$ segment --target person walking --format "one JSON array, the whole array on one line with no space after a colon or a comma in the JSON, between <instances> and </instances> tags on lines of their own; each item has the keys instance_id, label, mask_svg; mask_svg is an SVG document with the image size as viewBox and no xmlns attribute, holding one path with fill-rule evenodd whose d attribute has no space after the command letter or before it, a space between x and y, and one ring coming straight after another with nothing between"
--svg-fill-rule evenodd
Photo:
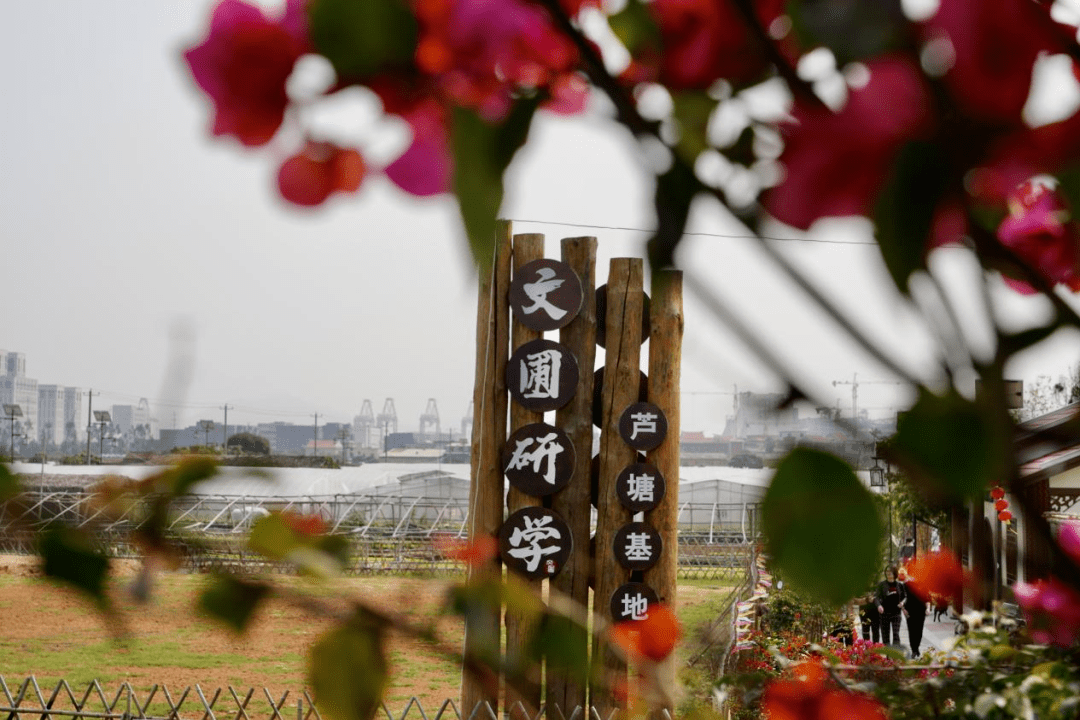
<instances>
[{"instance_id":1,"label":"person walking","mask_svg":"<svg viewBox=\"0 0 1080 720\"><path fill-rule=\"evenodd\" d=\"M912 582L912 578L908 577L907 582L903 583L905 599L902 608L906 621L911 649L911 657L917 659L920 655L920 648L927 611L927 598L922 596Z\"/></svg>"},{"instance_id":2,"label":"person walking","mask_svg":"<svg viewBox=\"0 0 1080 720\"><path fill-rule=\"evenodd\" d=\"M871 640L875 643L881 643L881 636L880 615L877 608L877 603L874 592L868 591L865 595L857 599L862 638L865 641Z\"/></svg>"},{"instance_id":3,"label":"person walking","mask_svg":"<svg viewBox=\"0 0 1080 720\"><path fill-rule=\"evenodd\" d=\"M901 614L901 609L905 599L905 587L897 578L897 570L895 566L888 566L885 571L885 580L878 585L875 595L876 606L881 618L881 624L882 642L887 645L893 644L900 645L899 633Z\"/></svg>"}]
</instances>

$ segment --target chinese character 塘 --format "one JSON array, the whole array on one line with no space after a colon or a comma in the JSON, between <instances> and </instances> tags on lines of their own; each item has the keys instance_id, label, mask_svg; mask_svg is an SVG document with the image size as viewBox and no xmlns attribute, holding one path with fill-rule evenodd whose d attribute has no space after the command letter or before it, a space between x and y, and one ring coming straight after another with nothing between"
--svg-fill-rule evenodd
<instances>
[{"instance_id":1,"label":"chinese character \u5858","mask_svg":"<svg viewBox=\"0 0 1080 720\"><path fill-rule=\"evenodd\" d=\"M627 495L630 500L634 502L654 502L654 485L655 478L649 474L635 475L631 473L628 479L628 486Z\"/></svg>"}]
</instances>

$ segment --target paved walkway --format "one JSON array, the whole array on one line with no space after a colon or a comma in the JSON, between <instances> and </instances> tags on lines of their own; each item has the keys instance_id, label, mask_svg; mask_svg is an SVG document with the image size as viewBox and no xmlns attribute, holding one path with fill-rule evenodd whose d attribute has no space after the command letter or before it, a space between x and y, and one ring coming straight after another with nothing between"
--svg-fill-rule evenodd
<instances>
[{"instance_id":1,"label":"paved walkway","mask_svg":"<svg viewBox=\"0 0 1080 720\"><path fill-rule=\"evenodd\" d=\"M937 622L932 621L933 616L932 611L927 617L924 627L920 651L924 652L930 648L945 650L947 640L955 636L956 620L950 616L944 616L942 620ZM906 619L902 617L900 628L901 649L909 656L911 652L910 641ZM861 634L861 630L857 625L857 629Z\"/></svg>"}]
</instances>

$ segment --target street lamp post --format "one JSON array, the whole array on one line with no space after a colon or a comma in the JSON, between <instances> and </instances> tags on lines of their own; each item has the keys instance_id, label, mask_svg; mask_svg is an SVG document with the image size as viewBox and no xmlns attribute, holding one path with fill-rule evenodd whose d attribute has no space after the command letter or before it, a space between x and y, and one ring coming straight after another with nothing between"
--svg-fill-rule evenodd
<instances>
[{"instance_id":1,"label":"street lamp post","mask_svg":"<svg viewBox=\"0 0 1080 720\"><path fill-rule=\"evenodd\" d=\"M99 424L99 457L103 462L103 448L104 432L106 425L111 422L111 414L107 411L93 411L95 422Z\"/></svg>"},{"instance_id":2,"label":"street lamp post","mask_svg":"<svg viewBox=\"0 0 1080 720\"><path fill-rule=\"evenodd\" d=\"M889 563L891 566L893 559L891 495L889 493L889 486L886 469L882 467L879 462L880 458L876 454L873 458L874 464L869 470L871 488L883 488L887 497L888 533L887 541L889 558Z\"/></svg>"},{"instance_id":3,"label":"street lamp post","mask_svg":"<svg viewBox=\"0 0 1080 720\"><path fill-rule=\"evenodd\" d=\"M200 420L200 427L204 432L204 446L209 447L208 438L209 432L214 429L215 425L213 420Z\"/></svg>"},{"instance_id":4,"label":"street lamp post","mask_svg":"<svg viewBox=\"0 0 1080 720\"><path fill-rule=\"evenodd\" d=\"M23 416L22 410L20 404L3 404L4 413L10 424L10 460L14 463L14 439L16 434L15 429L15 418Z\"/></svg>"}]
</instances>

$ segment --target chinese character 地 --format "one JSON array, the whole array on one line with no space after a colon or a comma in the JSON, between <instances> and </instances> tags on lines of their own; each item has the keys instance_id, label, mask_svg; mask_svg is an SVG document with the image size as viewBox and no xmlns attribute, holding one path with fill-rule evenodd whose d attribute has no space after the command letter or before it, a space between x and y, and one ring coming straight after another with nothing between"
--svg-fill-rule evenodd
<instances>
[{"instance_id":1,"label":"chinese character \u5730","mask_svg":"<svg viewBox=\"0 0 1080 720\"><path fill-rule=\"evenodd\" d=\"M542 438L527 437L516 441L516 445L506 470L520 470L532 465L532 472L539 474L541 470L541 465L547 462L544 471L544 480L553 486L556 482L556 456L564 450L563 446L557 441L557 433L550 433ZM527 449L535 442L536 446L531 451Z\"/></svg>"},{"instance_id":2,"label":"chinese character \u5730","mask_svg":"<svg viewBox=\"0 0 1080 720\"><path fill-rule=\"evenodd\" d=\"M647 540L651 539L647 533L629 533L627 536L627 542L624 549L626 557L630 561L646 561L650 559L652 555L652 547Z\"/></svg>"},{"instance_id":3,"label":"chinese character \u5730","mask_svg":"<svg viewBox=\"0 0 1080 720\"><path fill-rule=\"evenodd\" d=\"M559 385L562 355L559 351L552 349L526 355L520 364L520 390L524 398L558 398L560 389Z\"/></svg>"},{"instance_id":4,"label":"chinese character \u5730","mask_svg":"<svg viewBox=\"0 0 1080 720\"><path fill-rule=\"evenodd\" d=\"M631 473L628 479L628 490L627 494L629 499L634 502L654 502L655 477L649 474L635 475Z\"/></svg>"},{"instance_id":5,"label":"chinese character \u5730","mask_svg":"<svg viewBox=\"0 0 1080 720\"><path fill-rule=\"evenodd\" d=\"M515 549L508 550L510 555L518 559L526 560L526 570L531 573L536 570L542 557L548 555L559 552L561 548L557 543L542 545L542 541L562 539L560 531L556 528L546 526L553 519L549 516L534 519L524 516L525 528L515 527L508 543ZM528 545L522 546L523 542Z\"/></svg>"},{"instance_id":6,"label":"chinese character \u5730","mask_svg":"<svg viewBox=\"0 0 1080 720\"><path fill-rule=\"evenodd\" d=\"M648 618L648 598L639 593L632 595L627 595L622 598L623 615L628 617L632 620L642 620Z\"/></svg>"},{"instance_id":7,"label":"chinese character \u5730","mask_svg":"<svg viewBox=\"0 0 1080 720\"><path fill-rule=\"evenodd\" d=\"M531 283L526 283L522 285L525 295L534 303L527 307L522 307L521 311L525 314L531 314L539 310L543 310L554 320L558 321L566 315L567 311L556 306L547 300L547 295L563 285L564 279L555 279L556 273L552 268L540 268L537 272L538 280Z\"/></svg>"},{"instance_id":8,"label":"chinese character \u5730","mask_svg":"<svg viewBox=\"0 0 1080 720\"><path fill-rule=\"evenodd\" d=\"M636 439L639 432L646 433L657 433L657 414L648 412L639 412L631 415L632 425L631 439Z\"/></svg>"}]
</instances>

